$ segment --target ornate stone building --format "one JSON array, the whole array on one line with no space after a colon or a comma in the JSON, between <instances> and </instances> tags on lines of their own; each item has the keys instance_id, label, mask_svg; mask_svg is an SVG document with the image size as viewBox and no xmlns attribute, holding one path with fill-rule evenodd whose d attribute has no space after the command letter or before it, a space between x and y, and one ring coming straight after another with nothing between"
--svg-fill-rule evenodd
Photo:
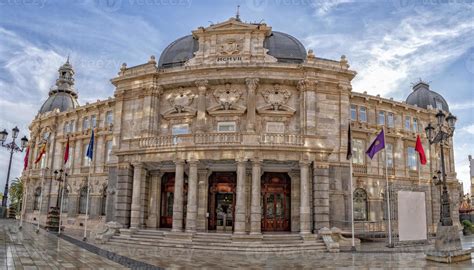
<instances>
[{"instance_id":1,"label":"ornate stone building","mask_svg":"<svg viewBox=\"0 0 474 270\"><path fill-rule=\"evenodd\" d=\"M407 189L425 191L429 231L433 233L439 218L439 190L431 181L433 174L439 167L439 148L427 144L424 128L429 121L434 121L437 110L449 111L448 104L424 82L416 83L405 103L352 91L351 82L357 73L350 69L345 55L336 61L318 57L290 35L274 31L268 25L245 23L232 17L225 22L195 29L192 33L171 43L162 53L158 62L152 56L147 63L133 67L123 64L117 77L111 80L115 90L113 98L79 106L74 88L73 70L69 61L59 69L59 77L47 100L31 124L30 163L23 175L26 185L26 220L44 224L48 208L57 204L59 188L52 171L62 168L66 141L70 138L70 159L65 166L68 175L64 203L64 221L66 228L82 228L85 217L87 190L87 178L90 172L90 228L96 229L108 221L117 221L132 234L142 228L167 231L171 234L191 235L195 232L217 231L232 232L235 238L260 238L263 232L281 231L297 234L308 240L321 228L336 226L345 229L350 227L350 192L349 163L346 158L348 124L352 126L354 159L353 167L355 218L361 226L375 225L384 230L386 213L385 194L385 170L383 154L378 154L372 161L363 153L382 127L386 130L388 177L393 190L393 210L396 214L396 190ZM452 142L446 148L448 180L454 203L459 203ZM414 147L417 133L421 136L430 163L420 167ZM95 148L92 164L85 156L92 129L95 129ZM47 152L40 164L33 163L42 144L47 144ZM457 206L452 206L453 220L457 220Z\"/></svg>"}]
</instances>

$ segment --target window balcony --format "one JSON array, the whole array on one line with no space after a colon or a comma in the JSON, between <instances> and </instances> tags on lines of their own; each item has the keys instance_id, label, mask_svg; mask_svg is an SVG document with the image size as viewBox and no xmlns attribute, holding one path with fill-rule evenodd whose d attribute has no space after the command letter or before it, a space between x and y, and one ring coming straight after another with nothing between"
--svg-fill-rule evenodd
<instances>
[{"instance_id":1,"label":"window balcony","mask_svg":"<svg viewBox=\"0 0 474 270\"><path fill-rule=\"evenodd\" d=\"M262 134L260 139L260 143L266 145L283 145L300 146L304 145L304 137L300 135L278 134L273 134L270 133L266 134Z\"/></svg>"},{"instance_id":2,"label":"window balcony","mask_svg":"<svg viewBox=\"0 0 474 270\"><path fill-rule=\"evenodd\" d=\"M356 174L367 174L367 166L365 165L357 164L353 164L353 173Z\"/></svg>"}]
</instances>

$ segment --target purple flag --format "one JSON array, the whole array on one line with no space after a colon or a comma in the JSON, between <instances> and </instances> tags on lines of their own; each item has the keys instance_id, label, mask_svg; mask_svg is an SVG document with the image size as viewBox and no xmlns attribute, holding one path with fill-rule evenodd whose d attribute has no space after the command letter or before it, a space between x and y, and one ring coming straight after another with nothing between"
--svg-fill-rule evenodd
<instances>
[{"instance_id":1,"label":"purple flag","mask_svg":"<svg viewBox=\"0 0 474 270\"><path fill-rule=\"evenodd\" d=\"M367 148L366 154L372 159L375 154L381 150L385 148L384 135L384 131L382 128L382 130L377 136L373 142L368 149Z\"/></svg>"}]
</instances>

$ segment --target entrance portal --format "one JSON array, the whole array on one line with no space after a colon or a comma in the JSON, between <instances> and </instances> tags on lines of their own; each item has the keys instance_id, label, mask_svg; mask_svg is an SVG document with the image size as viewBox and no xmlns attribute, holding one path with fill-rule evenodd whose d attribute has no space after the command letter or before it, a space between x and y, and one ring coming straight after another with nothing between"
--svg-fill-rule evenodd
<instances>
[{"instance_id":1,"label":"entrance portal","mask_svg":"<svg viewBox=\"0 0 474 270\"><path fill-rule=\"evenodd\" d=\"M262 177L262 198L263 202L262 205L262 231L290 231L290 226L291 208L290 204L291 200L291 185L289 176L285 173L265 173Z\"/></svg>"},{"instance_id":2,"label":"entrance portal","mask_svg":"<svg viewBox=\"0 0 474 270\"><path fill-rule=\"evenodd\" d=\"M234 223L235 195L235 190L236 176L235 172L215 172L210 176L209 183L209 222L208 226L209 230L228 231L232 231Z\"/></svg>"},{"instance_id":3,"label":"entrance portal","mask_svg":"<svg viewBox=\"0 0 474 270\"><path fill-rule=\"evenodd\" d=\"M172 226L173 211L174 195L175 173L165 173L162 178L161 197L161 207L160 228L171 228ZM186 216L185 218L186 213L187 199L187 185L185 180L183 195L184 204L183 209L183 227ZM184 177L186 178L186 174Z\"/></svg>"}]
</instances>

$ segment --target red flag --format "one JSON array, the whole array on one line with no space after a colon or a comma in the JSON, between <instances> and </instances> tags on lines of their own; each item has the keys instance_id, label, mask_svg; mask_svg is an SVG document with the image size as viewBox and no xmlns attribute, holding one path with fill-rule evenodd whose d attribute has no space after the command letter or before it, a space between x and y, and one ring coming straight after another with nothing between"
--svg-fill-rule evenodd
<instances>
[{"instance_id":1,"label":"red flag","mask_svg":"<svg viewBox=\"0 0 474 270\"><path fill-rule=\"evenodd\" d=\"M30 149L29 146L26 150L25 156L24 159L24 169L22 170L26 170L28 166L29 157L29 153Z\"/></svg>"},{"instance_id":2,"label":"red flag","mask_svg":"<svg viewBox=\"0 0 474 270\"><path fill-rule=\"evenodd\" d=\"M40 149L40 151L34 163L37 164L42 158L46 151L46 143L44 143Z\"/></svg>"},{"instance_id":3,"label":"red flag","mask_svg":"<svg viewBox=\"0 0 474 270\"><path fill-rule=\"evenodd\" d=\"M64 159L64 163L65 165L68 161L69 157L69 135L67 138L67 142L65 148Z\"/></svg>"},{"instance_id":4,"label":"red flag","mask_svg":"<svg viewBox=\"0 0 474 270\"><path fill-rule=\"evenodd\" d=\"M416 145L415 149L419 154L420 159L420 163L423 165L425 165L427 162L424 150L420 139L419 135L417 135Z\"/></svg>"}]
</instances>

